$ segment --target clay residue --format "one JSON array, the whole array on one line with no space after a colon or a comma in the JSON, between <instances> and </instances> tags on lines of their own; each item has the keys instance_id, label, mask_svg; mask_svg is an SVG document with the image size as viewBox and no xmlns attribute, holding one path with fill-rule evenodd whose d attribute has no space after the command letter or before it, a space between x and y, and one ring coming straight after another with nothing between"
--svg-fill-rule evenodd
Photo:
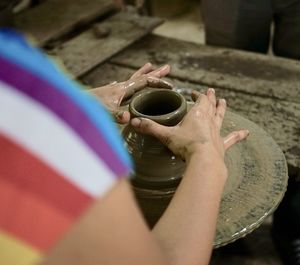
<instances>
[{"instance_id":1,"label":"clay residue","mask_svg":"<svg viewBox=\"0 0 300 265\"><path fill-rule=\"evenodd\" d=\"M228 74L232 76L243 76L271 81L288 80L296 80L300 81L299 72L276 65L257 60L246 58L248 59L243 58L222 56L217 56L190 57L182 57L179 62L183 67L190 67L198 69L207 70L211 72L215 72L221 74Z\"/></svg>"}]
</instances>

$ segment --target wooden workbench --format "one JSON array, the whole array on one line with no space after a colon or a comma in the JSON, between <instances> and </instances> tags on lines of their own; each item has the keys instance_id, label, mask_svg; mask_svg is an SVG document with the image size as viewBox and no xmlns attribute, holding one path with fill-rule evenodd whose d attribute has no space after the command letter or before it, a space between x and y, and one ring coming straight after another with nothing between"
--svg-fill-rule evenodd
<instances>
[{"instance_id":1,"label":"wooden workbench","mask_svg":"<svg viewBox=\"0 0 300 265\"><path fill-rule=\"evenodd\" d=\"M112 58L81 78L84 82L92 86L99 86L114 80L125 80L143 63L149 61L157 65L168 63L173 67L169 78L179 88L191 88L201 90L211 87L215 88L219 96L226 98L229 106L233 111L255 122L267 131L277 142L284 152L288 163L291 169L300 170L300 63L296 61L243 52L204 46L153 35L149 35Z\"/></svg>"}]
</instances>

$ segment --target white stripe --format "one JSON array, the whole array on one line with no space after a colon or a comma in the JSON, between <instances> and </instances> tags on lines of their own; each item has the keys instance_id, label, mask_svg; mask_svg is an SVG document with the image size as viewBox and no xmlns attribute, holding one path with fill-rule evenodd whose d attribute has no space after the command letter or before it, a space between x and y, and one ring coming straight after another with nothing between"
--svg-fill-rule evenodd
<instances>
[{"instance_id":1,"label":"white stripe","mask_svg":"<svg viewBox=\"0 0 300 265\"><path fill-rule=\"evenodd\" d=\"M0 81L0 130L19 144L27 149L53 168L71 182L87 193L92 196L98 196L105 192L116 180L112 171L96 155L71 128L44 106L24 94L13 89L8 85Z\"/></svg>"}]
</instances>

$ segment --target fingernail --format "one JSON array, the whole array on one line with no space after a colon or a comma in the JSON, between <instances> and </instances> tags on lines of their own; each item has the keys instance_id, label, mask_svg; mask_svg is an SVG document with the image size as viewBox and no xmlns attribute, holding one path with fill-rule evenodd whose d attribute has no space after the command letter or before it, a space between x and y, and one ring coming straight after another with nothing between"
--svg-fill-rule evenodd
<instances>
[{"instance_id":1,"label":"fingernail","mask_svg":"<svg viewBox=\"0 0 300 265\"><path fill-rule=\"evenodd\" d=\"M122 111L118 112L117 112L116 116L118 119L122 119L124 112Z\"/></svg>"},{"instance_id":2,"label":"fingernail","mask_svg":"<svg viewBox=\"0 0 300 265\"><path fill-rule=\"evenodd\" d=\"M151 67L153 65L149 62L147 63L146 64L147 67Z\"/></svg>"},{"instance_id":3,"label":"fingernail","mask_svg":"<svg viewBox=\"0 0 300 265\"><path fill-rule=\"evenodd\" d=\"M221 99L221 102L224 104L226 104L226 100L225 99Z\"/></svg>"},{"instance_id":4,"label":"fingernail","mask_svg":"<svg viewBox=\"0 0 300 265\"><path fill-rule=\"evenodd\" d=\"M166 86L166 88L174 89L172 88L176 87L171 83L165 80L163 80L163 82Z\"/></svg>"},{"instance_id":5,"label":"fingernail","mask_svg":"<svg viewBox=\"0 0 300 265\"><path fill-rule=\"evenodd\" d=\"M169 66L170 65L165 65L161 67L161 70L166 70Z\"/></svg>"},{"instance_id":6,"label":"fingernail","mask_svg":"<svg viewBox=\"0 0 300 265\"><path fill-rule=\"evenodd\" d=\"M215 93L215 89L211 88L209 88L209 91L213 93Z\"/></svg>"},{"instance_id":7,"label":"fingernail","mask_svg":"<svg viewBox=\"0 0 300 265\"><path fill-rule=\"evenodd\" d=\"M159 78L154 76L147 76L147 80L152 81L158 81L163 80Z\"/></svg>"},{"instance_id":8,"label":"fingernail","mask_svg":"<svg viewBox=\"0 0 300 265\"><path fill-rule=\"evenodd\" d=\"M131 125L135 127L139 127L141 123L141 120L139 118L135 118L131 120Z\"/></svg>"},{"instance_id":9,"label":"fingernail","mask_svg":"<svg viewBox=\"0 0 300 265\"><path fill-rule=\"evenodd\" d=\"M247 136L250 134L249 130L245 130Z\"/></svg>"}]
</instances>

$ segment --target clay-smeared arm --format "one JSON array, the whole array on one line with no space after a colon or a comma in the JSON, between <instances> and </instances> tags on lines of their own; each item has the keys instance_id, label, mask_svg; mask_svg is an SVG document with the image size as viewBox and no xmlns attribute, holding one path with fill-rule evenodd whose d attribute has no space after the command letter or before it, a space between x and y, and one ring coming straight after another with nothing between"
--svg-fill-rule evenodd
<instances>
[{"instance_id":1,"label":"clay-smeared arm","mask_svg":"<svg viewBox=\"0 0 300 265\"><path fill-rule=\"evenodd\" d=\"M130 119L130 115L128 111L120 111L119 108L123 100L132 96L135 92L139 91L148 86L151 87L172 89L173 85L166 81L161 79L163 77L167 75L170 71L170 65L165 65L161 67L154 70L152 65L149 63L147 63L131 76L129 80L122 82L109 84L105 86L95 88L90 90L90 93L98 98L104 105L114 116L119 123L128 123Z\"/></svg>"},{"instance_id":2,"label":"clay-smeared arm","mask_svg":"<svg viewBox=\"0 0 300 265\"><path fill-rule=\"evenodd\" d=\"M181 183L178 188L169 206L153 230L154 234L168 258L171 264L181 265L182 264L191 265L208 264L210 258L221 196L227 177L227 172L224 160L224 153L230 146L247 137L249 132L245 130L233 132L223 139L219 136L226 108L226 104L225 100L216 101L215 93L213 89L209 89L206 95L202 95L196 92L194 94L195 104L180 125L173 127L165 127L147 119L135 118L131 122L139 131L153 135L157 137L173 151L187 161L187 168Z\"/></svg>"}]
</instances>

